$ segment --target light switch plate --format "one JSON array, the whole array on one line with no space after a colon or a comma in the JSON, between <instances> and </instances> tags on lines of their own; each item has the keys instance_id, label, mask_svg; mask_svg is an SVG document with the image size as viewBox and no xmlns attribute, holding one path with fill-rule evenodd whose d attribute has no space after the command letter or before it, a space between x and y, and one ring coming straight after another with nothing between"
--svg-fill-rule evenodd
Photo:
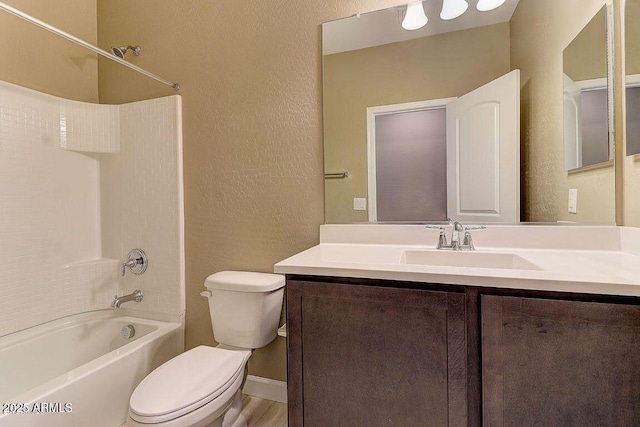
<instances>
[{"instance_id":1,"label":"light switch plate","mask_svg":"<svg viewBox=\"0 0 640 427\"><path fill-rule=\"evenodd\" d=\"M573 213L576 214L577 212L577 189L569 189L569 194L568 209L569 213Z\"/></svg>"},{"instance_id":2,"label":"light switch plate","mask_svg":"<svg viewBox=\"0 0 640 427\"><path fill-rule=\"evenodd\" d=\"M353 209L356 211L362 211L366 210L366 198L354 198L353 201Z\"/></svg>"}]
</instances>

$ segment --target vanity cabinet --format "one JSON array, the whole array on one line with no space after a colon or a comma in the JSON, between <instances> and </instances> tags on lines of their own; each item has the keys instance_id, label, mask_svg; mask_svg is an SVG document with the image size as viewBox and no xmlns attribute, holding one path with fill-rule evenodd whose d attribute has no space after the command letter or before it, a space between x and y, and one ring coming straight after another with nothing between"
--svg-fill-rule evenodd
<instances>
[{"instance_id":1,"label":"vanity cabinet","mask_svg":"<svg viewBox=\"0 0 640 427\"><path fill-rule=\"evenodd\" d=\"M482 386L483 422L487 426L640 426L640 306L609 303L482 295L481 300L482 326Z\"/></svg>"},{"instance_id":2,"label":"vanity cabinet","mask_svg":"<svg viewBox=\"0 0 640 427\"><path fill-rule=\"evenodd\" d=\"M467 360L465 295L461 292L443 292L360 285L289 280L287 286L289 426L323 427L354 426L467 426Z\"/></svg>"},{"instance_id":3,"label":"vanity cabinet","mask_svg":"<svg viewBox=\"0 0 640 427\"><path fill-rule=\"evenodd\" d=\"M287 276L287 333L289 426L373 427L378 426L640 426L640 304L637 299L588 295L358 279Z\"/></svg>"}]
</instances>

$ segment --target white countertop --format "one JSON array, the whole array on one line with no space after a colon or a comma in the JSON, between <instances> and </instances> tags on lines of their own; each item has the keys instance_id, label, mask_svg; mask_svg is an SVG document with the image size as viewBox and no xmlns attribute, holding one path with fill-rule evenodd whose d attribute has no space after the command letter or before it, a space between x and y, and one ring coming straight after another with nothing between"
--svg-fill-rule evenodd
<instances>
[{"instance_id":1,"label":"white countertop","mask_svg":"<svg viewBox=\"0 0 640 427\"><path fill-rule=\"evenodd\" d=\"M485 230L473 232L476 250L470 254L472 261L484 256L475 267L469 267L459 252L436 250L437 231L426 230L421 225L391 225L364 224L360 225L321 225L320 244L276 264L274 268L275 273L321 276L365 278L520 289L630 296L640 296L640 230L626 227L546 226L527 225L519 226L490 226ZM482 266L484 259L508 259L515 255L516 263L508 267L490 268ZM430 260L434 256L438 261L434 263ZM453 265L443 265L451 260Z\"/></svg>"}]
</instances>

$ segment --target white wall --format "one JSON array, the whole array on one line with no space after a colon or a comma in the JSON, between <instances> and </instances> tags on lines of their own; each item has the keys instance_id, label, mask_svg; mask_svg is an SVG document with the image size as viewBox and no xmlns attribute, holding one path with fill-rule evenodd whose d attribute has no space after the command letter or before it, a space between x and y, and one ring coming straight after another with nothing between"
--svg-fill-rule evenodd
<instances>
[{"instance_id":1,"label":"white wall","mask_svg":"<svg viewBox=\"0 0 640 427\"><path fill-rule=\"evenodd\" d=\"M129 278L121 279L118 266L131 245L138 244L150 253L151 263L146 275L150 280L139 287L146 288L145 301L139 306L151 312L180 316L184 311L184 275L182 199L180 101L178 96L121 106L105 106L65 100L0 81L0 336L57 318L81 312L109 307L114 295L125 290ZM115 229L103 226L126 217L140 225L143 218L150 218L143 227ZM141 197L134 196L125 178L143 188ZM123 249L103 254L103 242ZM106 198L100 191L105 188L114 190ZM119 164L117 172L110 167Z\"/></svg>"}]
</instances>

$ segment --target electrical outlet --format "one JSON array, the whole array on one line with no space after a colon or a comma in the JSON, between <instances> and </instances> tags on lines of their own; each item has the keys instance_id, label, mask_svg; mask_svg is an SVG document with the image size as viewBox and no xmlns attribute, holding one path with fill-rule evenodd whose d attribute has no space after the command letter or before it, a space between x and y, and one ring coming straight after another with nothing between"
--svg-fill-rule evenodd
<instances>
[{"instance_id":1,"label":"electrical outlet","mask_svg":"<svg viewBox=\"0 0 640 427\"><path fill-rule=\"evenodd\" d=\"M354 198L353 201L353 210L358 211L362 211L366 210L366 198Z\"/></svg>"},{"instance_id":2,"label":"electrical outlet","mask_svg":"<svg viewBox=\"0 0 640 427\"><path fill-rule=\"evenodd\" d=\"M568 212L571 213L576 214L577 212L577 189L569 189L569 191Z\"/></svg>"}]
</instances>

